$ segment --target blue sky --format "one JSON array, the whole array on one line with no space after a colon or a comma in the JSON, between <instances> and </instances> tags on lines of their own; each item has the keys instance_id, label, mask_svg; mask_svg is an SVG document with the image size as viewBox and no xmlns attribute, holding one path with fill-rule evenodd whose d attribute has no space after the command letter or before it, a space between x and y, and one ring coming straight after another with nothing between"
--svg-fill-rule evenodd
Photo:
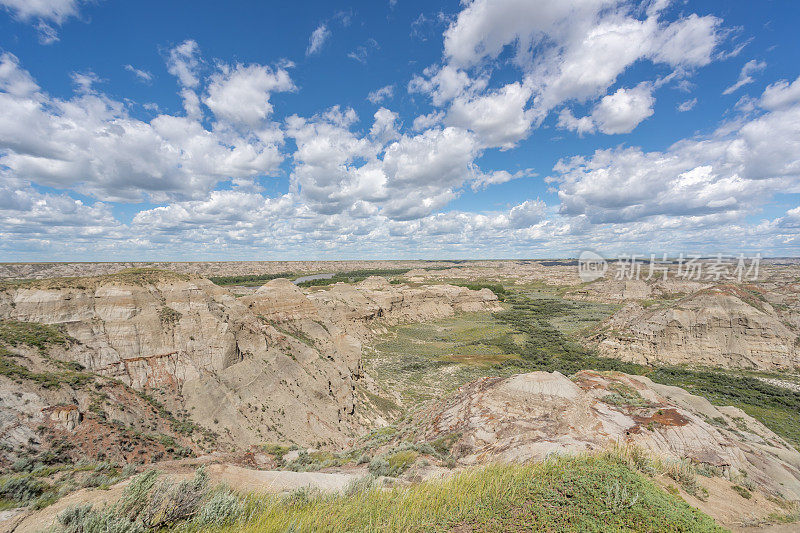
<instances>
[{"instance_id":1,"label":"blue sky","mask_svg":"<svg viewBox=\"0 0 800 533\"><path fill-rule=\"evenodd\" d=\"M141 2L61 0L0 0L0 260L123 260L534 257L572 256L587 248L606 253L727 253L800 254L800 43L796 36L800 6L791 0L754 2L583 0L475 0L463 2Z\"/></svg>"}]
</instances>

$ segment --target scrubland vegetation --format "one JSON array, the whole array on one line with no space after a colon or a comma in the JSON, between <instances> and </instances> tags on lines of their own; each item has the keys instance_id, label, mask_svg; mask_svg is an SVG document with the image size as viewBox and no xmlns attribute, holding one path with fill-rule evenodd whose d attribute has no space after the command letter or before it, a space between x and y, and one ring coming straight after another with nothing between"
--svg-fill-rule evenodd
<instances>
[{"instance_id":1,"label":"scrubland vegetation","mask_svg":"<svg viewBox=\"0 0 800 533\"><path fill-rule=\"evenodd\" d=\"M664 490L638 470L632 459L615 450L604 454L553 458L541 463L490 466L466 470L443 480L425 482L407 487L381 489L371 477L354 482L343 494L324 494L303 490L286 495L238 495L223 487L210 489L202 469L193 479L179 483L159 479L157 473L143 473L133 480L118 503L105 508L73 507L60 516L60 532L144 532L166 528L173 531L215 531L279 532L292 531L531 531L724 531L707 516L690 506L679 497Z\"/></svg>"}]
</instances>

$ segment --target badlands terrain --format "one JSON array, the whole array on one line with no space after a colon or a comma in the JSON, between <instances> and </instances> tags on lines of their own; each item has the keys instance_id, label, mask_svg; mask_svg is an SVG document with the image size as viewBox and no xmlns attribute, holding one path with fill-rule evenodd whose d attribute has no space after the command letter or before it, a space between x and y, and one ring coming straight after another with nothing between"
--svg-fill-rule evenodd
<instances>
[{"instance_id":1,"label":"badlands terrain","mask_svg":"<svg viewBox=\"0 0 800 533\"><path fill-rule=\"evenodd\" d=\"M800 261L763 260L757 280L679 276L674 264L664 276L581 281L575 261L548 261L419 261L0 264L0 531L126 531L223 529L265 531L482 530L795 531L800 525Z\"/></svg>"}]
</instances>

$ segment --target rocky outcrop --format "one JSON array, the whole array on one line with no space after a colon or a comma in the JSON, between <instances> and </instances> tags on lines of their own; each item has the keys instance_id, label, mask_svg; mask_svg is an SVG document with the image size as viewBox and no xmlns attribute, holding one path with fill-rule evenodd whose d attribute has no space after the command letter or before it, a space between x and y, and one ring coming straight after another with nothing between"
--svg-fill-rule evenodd
<instances>
[{"instance_id":1,"label":"rocky outcrop","mask_svg":"<svg viewBox=\"0 0 800 533\"><path fill-rule=\"evenodd\" d=\"M427 441L451 435L456 436L453 449L460 463L467 465L498 461L523 461L531 459L543 459L552 453L577 453L604 449L611 445L632 444L649 451L653 456L666 460L685 459L744 474L766 492L792 499L800 499L800 453L761 424L735 407L716 407L703 398L694 396L679 388L656 384L644 377L621 374L582 371L571 380L558 373L535 372L504 378L484 378L462 387L457 394L421 416Z\"/></svg>"},{"instance_id":2,"label":"rocky outcrop","mask_svg":"<svg viewBox=\"0 0 800 533\"><path fill-rule=\"evenodd\" d=\"M633 300L640 300L674 298L690 294L707 287L710 283L679 279L661 279L645 280L644 274L641 279L627 279L603 278L587 284L583 284L578 287L567 292L565 297L575 300L598 302L625 302Z\"/></svg>"},{"instance_id":3,"label":"rocky outcrop","mask_svg":"<svg viewBox=\"0 0 800 533\"><path fill-rule=\"evenodd\" d=\"M199 431L186 431L180 427L179 412L174 416L163 412L149 399L117 381L73 369L43 354L37 349L16 346L0 349L0 358L3 372L0 376L0 439L0 469L7 468L19 459L72 462L80 459L109 460L123 462L148 462L161 459L181 457L191 449L200 451L204 448L199 444L205 435ZM39 459L46 452L48 459Z\"/></svg>"},{"instance_id":4,"label":"rocky outcrop","mask_svg":"<svg viewBox=\"0 0 800 533\"><path fill-rule=\"evenodd\" d=\"M767 370L793 369L800 366L800 353L798 353L797 334L785 325L770 304L739 287L728 288L724 287L704 290L669 304L645 308L637 304L629 304L615 315L596 338L601 354L643 364L691 364Z\"/></svg>"},{"instance_id":5,"label":"rocky outcrop","mask_svg":"<svg viewBox=\"0 0 800 533\"><path fill-rule=\"evenodd\" d=\"M240 298L205 279L157 271L136 271L113 276L32 282L7 286L0 293L0 318L59 325L72 340L68 348L58 348L51 354L59 359L77 362L92 373L119 380L137 390L158 391L168 411L187 410L192 421L218 434L229 445L242 446L271 441L294 441L306 445L324 443L340 445L355 434L360 421L355 415L354 381L361 378L361 341L376 324L449 316L458 311L498 308L494 293L441 285L417 288L389 284L382 278L371 278L354 287L342 284L309 296L288 280L276 278L249 295Z\"/></svg>"},{"instance_id":6,"label":"rocky outcrop","mask_svg":"<svg viewBox=\"0 0 800 533\"><path fill-rule=\"evenodd\" d=\"M370 277L355 285L338 283L325 290L314 291L309 294L309 299L315 303L322 316L359 337L369 336L369 326L378 325L382 326L408 322L435 320L451 316L458 312L497 311L502 309L495 294L487 289L473 291L463 287L443 284L412 287L403 284L392 285L383 277Z\"/></svg>"}]
</instances>

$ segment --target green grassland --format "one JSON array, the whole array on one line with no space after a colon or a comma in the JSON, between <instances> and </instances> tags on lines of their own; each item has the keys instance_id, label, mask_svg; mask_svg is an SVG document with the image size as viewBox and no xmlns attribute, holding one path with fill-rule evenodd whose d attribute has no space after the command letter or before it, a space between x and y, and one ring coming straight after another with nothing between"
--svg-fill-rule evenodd
<instances>
[{"instance_id":1,"label":"green grassland","mask_svg":"<svg viewBox=\"0 0 800 533\"><path fill-rule=\"evenodd\" d=\"M496 373L495 365L517 355L500 347L505 340L523 339L512 328L493 317L491 313L468 313L439 321L395 326L364 350L364 362L366 371L377 380L378 385L390 399L397 392L401 402L406 405L437 397L474 379Z\"/></svg>"},{"instance_id":2,"label":"green grassland","mask_svg":"<svg viewBox=\"0 0 800 533\"><path fill-rule=\"evenodd\" d=\"M706 515L690 506L678 496L664 490L617 452L553 458L543 462L520 465L496 465L466 470L442 480L424 482L406 487L383 488L367 477L353 484L343 493L325 494L304 490L285 495L241 495L224 488L210 489L203 471L199 470L194 479L180 482L158 481L156 474L146 473L135 478L126 489L119 502L102 510L86 506L69 508L59 516L60 527L55 531L177 531L184 532L229 531L262 533L296 531L309 532L535 531L720 532L725 531Z\"/></svg>"},{"instance_id":3,"label":"green grassland","mask_svg":"<svg viewBox=\"0 0 800 533\"><path fill-rule=\"evenodd\" d=\"M608 531L724 531L709 518L622 463L604 455L558 459L525 465L492 466L464 472L444 481L423 483L404 489L385 490L367 489L349 495L298 497L293 499L265 498L257 504L260 510L250 521L228 527L225 531L271 532L286 531Z\"/></svg>"}]
</instances>

